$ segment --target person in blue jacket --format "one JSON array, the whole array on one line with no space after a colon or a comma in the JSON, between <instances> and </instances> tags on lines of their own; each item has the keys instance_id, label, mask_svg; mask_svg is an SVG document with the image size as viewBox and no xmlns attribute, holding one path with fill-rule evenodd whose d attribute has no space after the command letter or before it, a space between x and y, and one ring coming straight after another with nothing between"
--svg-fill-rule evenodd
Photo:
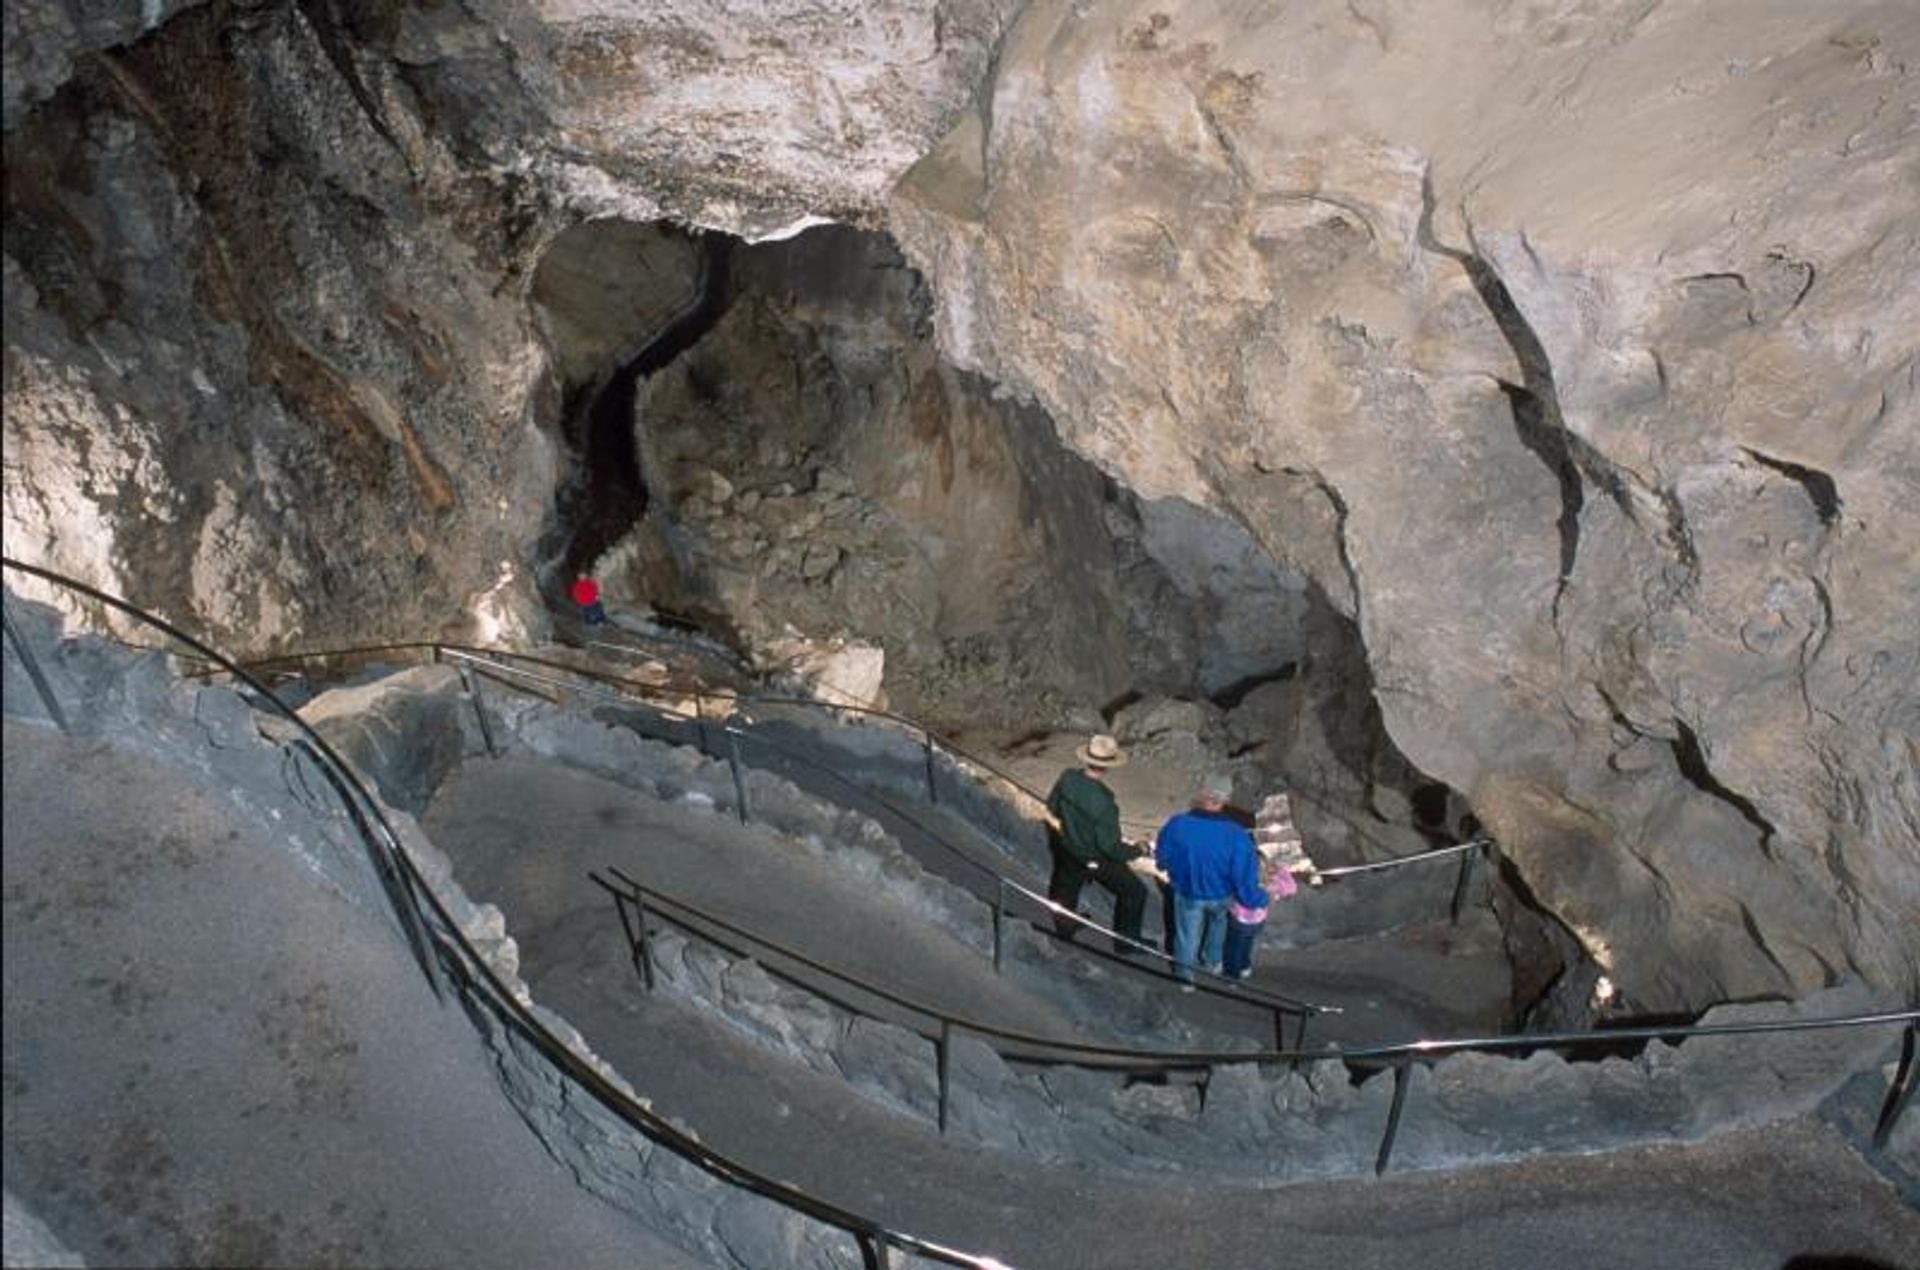
<instances>
[{"instance_id":1,"label":"person in blue jacket","mask_svg":"<svg viewBox=\"0 0 1920 1270\"><path fill-rule=\"evenodd\" d=\"M1269 899L1258 883L1257 854L1251 835L1226 809L1232 794L1232 778L1218 773L1207 776L1189 809L1170 818L1157 835L1154 856L1167 878L1172 897L1174 970L1185 990L1191 990L1195 961L1216 974L1221 968L1230 899L1248 908L1265 908Z\"/></svg>"}]
</instances>

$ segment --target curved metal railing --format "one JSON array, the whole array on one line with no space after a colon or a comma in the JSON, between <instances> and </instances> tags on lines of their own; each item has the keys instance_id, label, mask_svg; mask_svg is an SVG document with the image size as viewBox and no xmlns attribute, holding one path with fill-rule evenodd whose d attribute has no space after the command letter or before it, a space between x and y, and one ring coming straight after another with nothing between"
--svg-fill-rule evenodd
<instances>
[{"instance_id":1,"label":"curved metal railing","mask_svg":"<svg viewBox=\"0 0 1920 1270\"><path fill-rule=\"evenodd\" d=\"M1590 1032L1559 1032L1488 1038L1439 1038L1343 1047L1333 1045L1310 1052L1300 1040L1290 1047L1278 1042L1273 1048L1253 1051L1145 1051L1098 1045L1086 1045L1021 1034L951 1014L944 1014L935 1007L927 1007L843 972L830 968L763 938L681 901L667 901L710 926L731 932L738 938L748 938L800 965L806 965L881 999L887 999L902 1009L909 1009L940 1020L943 1038L939 1039L939 1061L943 1066L941 1085L948 1081L945 1072L953 1028L985 1038L997 1038L1024 1043L1040 1043L1065 1054L1079 1049L1084 1061L1104 1061L1105 1066L1122 1066L1131 1070L1149 1070L1158 1064L1162 1070L1208 1066L1222 1062L1275 1062L1338 1061L1359 1066L1374 1066L1388 1068L1394 1072L1394 1090L1375 1165L1376 1174L1386 1171L1404 1108L1411 1064L1465 1051L1496 1053L1503 1051L1533 1051L1537 1049L1557 1049L1570 1052L1591 1047L1616 1047L1622 1043L1652 1039L1685 1039L1694 1036L1746 1036L1784 1032L1808 1032L1833 1028L1859 1028L1863 1026L1903 1026L1905 1032L1901 1046L1901 1060L1889 1085L1874 1133L1874 1146L1883 1147L1901 1116L1912 1100L1916 1083L1916 1049L1920 1049L1920 1008L1869 1014L1851 1014L1837 1018L1810 1018L1746 1024L1663 1024L1633 1028L1607 1028ZM533 663L586 678L628 686L656 694L671 692L703 702L707 699L725 699L731 713L740 702L782 705L805 705L809 707L823 707L821 702L783 697L742 697L737 694L706 694L692 688L669 688L660 684L647 684L605 672L575 667L507 649L487 649L434 642L414 642L366 649L347 649L331 655L366 655L375 651L396 651L400 649L429 649L445 655L468 658L475 666L484 665L493 671L514 673L519 670L494 659L504 658ZM1435 857L1458 854L1465 859L1473 859L1473 852L1486 844L1486 840L1475 840L1410 857L1351 868L1345 872L1369 872ZM6 560L8 565L70 584L97 598L132 611L131 607L69 580ZM922 730L930 749L938 740L920 724L882 711L853 711L895 720ZM272 696L237 667L225 662L225 669L235 673L266 696ZM721 722L730 736L743 736L738 728L726 725L726 720L688 719L682 715L687 722ZM281 657L263 665L305 660L312 655L298 655L298 657ZM1058 912L1058 907L1028 889L1023 892ZM651 974L644 957L636 957L636 971ZM640 891L639 884L614 870L625 885ZM645 906L637 928L642 936L635 936L630 929L630 941L643 937ZM741 801L741 811L745 811L745 785L736 787ZM619 892L600 878L594 878L603 890ZM580 692L579 684L558 684L570 692ZM428 897L438 912L438 899L428 891ZM668 917L656 902L650 910ZM178 634L155 619L155 623L171 634ZM877 798L872 791L862 787L862 794ZM650 891L657 901L665 898L657 891ZM818 985L802 984L812 991L818 991ZM1097 924L1087 923L1094 928L1112 935ZM1298 1010L1303 1003L1291 1003L1285 1004ZM829 704L828 709L852 709ZM706 938L712 938L708 932L696 932ZM975 865L980 865L970 857L961 856ZM651 709L660 709L659 705L648 704ZM975 1262L956 1262L956 1264L975 1264ZM1277 1008L1282 1003L1268 1003ZM735 768L735 781L740 779ZM862 1251L869 1246L862 1242ZM448 920L442 910L442 920ZM627 919L622 910L622 922ZM476 698L476 709L481 706Z\"/></svg>"},{"instance_id":2,"label":"curved metal railing","mask_svg":"<svg viewBox=\"0 0 1920 1270\"><path fill-rule=\"evenodd\" d=\"M245 685L260 702L291 724L337 793L368 848L411 947L438 998L445 999L444 975L451 970L496 1016L623 1122L710 1174L851 1235L870 1270L886 1267L889 1248L973 1270L1005 1270L996 1259L957 1250L895 1229L759 1173L705 1145L616 1086L584 1060L523 1005L468 939L410 858L378 802L350 766L318 732L247 669L152 613L73 578L7 557L0 557L0 565L94 600L166 635ZM8 616L4 630L56 724L66 730L69 722L31 647Z\"/></svg>"},{"instance_id":3,"label":"curved metal railing","mask_svg":"<svg viewBox=\"0 0 1920 1270\"><path fill-rule=\"evenodd\" d=\"M764 959L767 953L905 1012L931 1020L931 1027L906 1026L934 1045L937 1083L937 1125L943 1134L948 1128L953 1047L957 1036L968 1035L984 1041L1003 1059L1017 1062L1092 1067L1149 1075L1211 1070L1220 1064L1330 1062L1392 1070L1395 1085L1375 1161L1376 1176L1388 1168L1407 1097L1412 1064L1462 1052L1575 1051L1646 1041L1798 1032L1880 1026L1904 1026L1902 1057L1889 1087L1873 1137L1875 1148L1883 1148L1913 1095L1920 1008L1817 1018L1722 1024L1672 1024L1510 1036L1429 1038L1414 1041L1307 1049L1299 1042L1287 1046L1277 1015L1274 1047L1249 1050L1157 1050L1058 1039L988 1023L909 997L729 921L701 907L642 884L617 867L607 869L617 883L590 872L590 879L613 898L636 974L649 992L656 986L647 917L657 915L693 934L752 959L765 971L853 1013L898 1024L900 1020Z\"/></svg>"},{"instance_id":4,"label":"curved metal railing","mask_svg":"<svg viewBox=\"0 0 1920 1270\"><path fill-rule=\"evenodd\" d=\"M1041 911L1047 920L1028 923L1036 933L1113 964L1172 979L1174 960L1163 949L1125 935L1061 905L1033 887L956 846L940 830L873 788L794 748L744 730L733 721L746 708L771 706L835 710L844 708L810 699L711 690L703 685L640 680L520 651L439 641L404 641L273 657L248 663L254 671L328 660L368 658L400 653L449 659L481 671L579 695L595 696L593 689L552 677L552 671L616 688L621 695L606 698L610 704L641 707L684 723L720 726L729 739L763 746L788 761L859 793L959 863L987 876L993 887L995 959L998 966L1009 905L1022 901ZM1196 966L1196 988L1213 996L1236 1000L1264 1010L1278 1009L1303 1017L1343 1013L1342 1007L1267 991ZM947 748L937 735L902 715L847 707L853 713L889 720L917 730L922 734L929 794L935 789L934 751ZM1060 935L1055 924L1063 923L1131 950L1128 956L1112 955ZM659 698L695 702L694 716L659 702ZM722 757L704 736L700 747L715 757ZM709 703L721 708L712 718L706 713ZM739 755L731 750L725 756L738 763ZM487 726L483 709L479 715L483 732Z\"/></svg>"},{"instance_id":5,"label":"curved metal railing","mask_svg":"<svg viewBox=\"0 0 1920 1270\"><path fill-rule=\"evenodd\" d=\"M1224 1061L1253 1061L1255 1056L1280 1050L1162 1050L1051 1037L995 1024L937 1006L880 985L870 978L833 967L806 953L744 927L695 904L639 882L615 865L606 870L622 887L592 872L589 879L616 900L638 971L649 980L641 961L648 943L643 926L626 918L628 904L638 919L652 912L699 936L744 956L759 958L754 950L711 934L716 930L909 1013L931 1019L942 1033L955 1030L1004 1044L992 1047L1004 1058L1036 1063L1069 1063L1147 1073L1206 1067ZM761 962L762 967L852 1012L880 1020L887 1017L850 999L823 990L818 984Z\"/></svg>"},{"instance_id":6,"label":"curved metal railing","mask_svg":"<svg viewBox=\"0 0 1920 1270\"><path fill-rule=\"evenodd\" d=\"M747 807L737 742L750 741L799 766L858 793L943 850L951 858L983 874L993 883L995 964L998 968L1009 901L1022 899L1054 919L1109 938L1131 950L1129 955L1107 957L1099 950L1067 940L1045 923L1029 923L1032 930L1096 957L1164 978L1173 978L1174 958L1150 944L1124 935L1067 908L952 843L939 830L878 791L788 745L754 734L735 723L739 706L767 704L767 698L726 697L728 716L722 720L689 715L643 698L637 702L617 695L611 703L630 708L637 704L660 715L704 727L709 723L721 726L730 743L726 756L734 766L738 807ZM494 672L588 696L598 695L594 689L549 678L509 663L526 661L563 669L595 682L627 682L589 669L573 668L526 655L495 650L477 657L474 650L441 644L442 655ZM1344 1013L1341 1007L1253 987L1197 967L1198 986L1213 995L1305 1017ZM701 749L713 754L711 742L703 742Z\"/></svg>"},{"instance_id":7,"label":"curved metal railing","mask_svg":"<svg viewBox=\"0 0 1920 1270\"><path fill-rule=\"evenodd\" d=\"M993 779L1043 809L1047 795L1006 769L964 748L923 721L887 709L802 697L755 693L743 698L764 706L794 707L853 716L889 724L921 737L931 765L933 753L941 753L961 765ZM650 691L706 701L733 701L745 694L714 690L702 684L672 681L646 683L605 672L548 661L520 651L469 646L440 641L405 641L378 645L280 655L245 663L253 669L383 653L429 651L439 648L518 657ZM1321 879L1331 881L1429 863L1475 851L1486 852L1496 845L1492 838L1483 836L1465 842L1366 863L1315 870ZM615 642L587 640L584 645L645 656L649 650ZM1138 835L1155 831L1155 822L1135 817L1122 817L1122 827ZM627 630L626 634L655 640L658 646L682 649L682 645L666 636L647 636ZM1323 810L1353 827L1351 820L1323 806ZM1462 890L1468 875L1468 864L1462 861ZM1458 917L1458 891L1453 916Z\"/></svg>"}]
</instances>

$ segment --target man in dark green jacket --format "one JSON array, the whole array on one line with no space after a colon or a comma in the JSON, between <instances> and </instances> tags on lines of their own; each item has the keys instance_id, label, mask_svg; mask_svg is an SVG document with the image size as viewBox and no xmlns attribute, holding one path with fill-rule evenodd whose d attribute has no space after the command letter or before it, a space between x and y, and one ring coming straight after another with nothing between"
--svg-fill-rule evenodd
<instances>
[{"instance_id":1,"label":"man in dark green jacket","mask_svg":"<svg viewBox=\"0 0 1920 1270\"><path fill-rule=\"evenodd\" d=\"M1062 772L1047 798L1053 866L1049 888L1050 900L1073 913L1084 885L1090 880L1112 893L1115 903L1114 929L1126 940L1139 941L1147 893L1144 883L1128 866L1135 853L1122 841L1117 803L1104 778L1108 769L1122 765L1126 757L1113 736L1095 735L1075 753L1082 766ZM1055 914L1056 930L1070 939L1081 927L1065 914ZM1129 955L1138 951L1121 940L1115 940L1115 951Z\"/></svg>"}]
</instances>

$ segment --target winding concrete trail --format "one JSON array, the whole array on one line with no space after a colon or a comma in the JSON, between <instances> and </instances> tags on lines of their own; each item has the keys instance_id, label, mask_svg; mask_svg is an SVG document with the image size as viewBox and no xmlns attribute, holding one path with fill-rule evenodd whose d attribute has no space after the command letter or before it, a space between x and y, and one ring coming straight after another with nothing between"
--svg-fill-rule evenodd
<instances>
[{"instance_id":1,"label":"winding concrete trail","mask_svg":"<svg viewBox=\"0 0 1920 1270\"><path fill-rule=\"evenodd\" d=\"M654 877L671 888L722 899L729 892L784 934L802 913L844 964L920 979L940 956L963 958L977 969L949 968L944 999L980 1012L999 1007L1010 988L978 973L978 953L934 940L906 954L901 931L860 887L814 890L821 860L793 869L765 858L767 844L720 816L661 804L612 783L513 761L476 763L444 786L426 821L470 895L502 905L537 1000L556 1009L663 1111L694 1127L708 1143L815 1193L926 1237L998 1255L1023 1268L1160 1269L1171 1263L1212 1267L1321 1266L1464 1270L1498 1265L1772 1270L1801 1255L1848 1255L1902 1267L1920 1245L1920 1218L1830 1130L1805 1122L1725 1135L1711 1142L1373 1180L1275 1185L1209 1183L1186 1175L1139 1181L943 1139L923 1120L885 1109L830 1079L776 1058L698 1009L639 991L607 900L583 881L585 872L643 851Z\"/></svg>"}]
</instances>

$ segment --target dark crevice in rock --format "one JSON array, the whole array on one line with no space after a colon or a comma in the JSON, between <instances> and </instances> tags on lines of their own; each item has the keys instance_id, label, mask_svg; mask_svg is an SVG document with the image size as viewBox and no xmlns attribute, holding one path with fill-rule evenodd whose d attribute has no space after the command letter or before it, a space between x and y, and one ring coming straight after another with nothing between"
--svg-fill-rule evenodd
<instances>
[{"instance_id":1,"label":"dark crevice in rock","mask_svg":"<svg viewBox=\"0 0 1920 1270\"><path fill-rule=\"evenodd\" d=\"M1557 423L1550 421L1551 409L1541 397L1523 386L1501 381L1500 388L1507 397L1519 439L1553 474L1559 487L1561 511L1556 523L1560 543L1558 584L1553 607L1557 616L1561 597L1576 565L1579 545L1580 515L1584 505L1584 485Z\"/></svg>"},{"instance_id":2,"label":"dark crevice in rock","mask_svg":"<svg viewBox=\"0 0 1920 1270\"><path fill-rule=\"evenodd\" d=\"M1698 574L1698 555L1682 504L1672 491L1662 490L1659 494L1659 500L1665 516L1665 536L1668 547L1673 551L1684 575L1676 589L1685 589Z\"/></svg>"},{"instance_id":3,"label":"dark crevice in rock","mask_svg":"<svg viewBox=\"0 0 1920 1270\"><path fill-rule=\"evenodd\" d=\"M1823 525L1830 527L1837 523L1843 505L1834 478L1826 472L1775 457L1749 447L1742 447L1742 452L1760 464L1800 484L1814 507Z\"/></svg>"},{"instance_id":4,"label":"dark crevice in rock","mask_svg":"<svg viewBox=\"0 0 1920 1270\"><path fill-rule=\"evenodd\" d=\"M562 563L562 579L590 570L601 555L617 542L645 515L650 497L637 446L634 412L639 382L666 367L704 336L727 310L731 295L729 263L736 239L724 234L707 234L700 237L699 274L690 300L619 367L586 407L579 430L584 468L584 488L573 534Z\"/></svg>"},{"instance_id":5,"label":"dark crevice in rock","mask_svg":"<svg viewBox=\"0 0 1920 1270\"><path fill-rule=\"evenodd\" d=\"M1211 695L1210 700L1225 711L1238 707L1253 690L1268 684L1287 681L1297 677L1298 664L1290 662L1273 670L1250 675L1230 684Z\"/></svg>"},{"instance_id":6,"label":"dark crevice in rock","mask_svg":"<svg viewBox=\"0 0 1920 1270\"><path fill-rule=\"evenodd\" d=\"M321 48L373 129L404 158L405 152L388 125L380 104L360 74L354 60L354 39L345 28L345 23L335 0L296 0L296 4Z\"/></svg>"},{"instance_id":7,"label":"dark crevice in rock","mask_svg":"<svg viewBox=\"0 0 1920 1270\"><path fill-rule=\"evenodd\" d=\"M1725 786L1711 771L1702 746L1695 731L1683 721L1676 718L1673 722L1678 735L1670 743L1679 771L1691 784L1732 807L1750 824L1760 832L1762 849L1769 850L1776 831L1751 800Z\"/></svg>"},{"instance_id":8,"label":"dark crevice in rock","mask_svg":"<svg viewBox=\"0 0 1920 1270\"><path fill-rule=\"evenodd\" d=\"M1519 308L1499 273L1480 255L1442 245L1433 234L1432 223L1435 199L1430 172L1422 180L1422 209L1416 236L1422 248L1459 263L1513 353L1523 378L1519 385L1502 380L1499 384L1509 403L1520 441L1551 471L1559 487L1562 509L1556 523L1560 541L1559 574L1553 605L1555 617L1577 560L1584 493L1582 477L1564 421L1551 362L1540 339ZM1615 491L1617 501L1624 491Z\"/></svg>"},{"instance_id":9,"label":"dark crevice in rock","mask_svg":"<svg viewBox=\"0 0 1920 1270\"><path fill-rule=\"evenodd\" d=\"M1327 498L1335 513L1335 541L1355 611L1355 624L1357 627L1362 593L1357 571L1352 559L1346 530L1349 516L1349 508L1339 491L1316 470L1288 466L1280 469L1283 474L1307 478Z\"/></svg>"},{"instance_id":10,"label":"dark crevice in rock","mask_svg":"<svg viewBox=\"0 0 1920 1270\"><path fill-rule=\"evenodd\" d=\"M1738 906L1742 928L1749 939L1786 983L1793 983L1794 977L1772 948L1758 925L1750 907L1741 902ZM1827 973L1831 976L1831 967L1826 967Z\"/></svg>"}]
</instances>

